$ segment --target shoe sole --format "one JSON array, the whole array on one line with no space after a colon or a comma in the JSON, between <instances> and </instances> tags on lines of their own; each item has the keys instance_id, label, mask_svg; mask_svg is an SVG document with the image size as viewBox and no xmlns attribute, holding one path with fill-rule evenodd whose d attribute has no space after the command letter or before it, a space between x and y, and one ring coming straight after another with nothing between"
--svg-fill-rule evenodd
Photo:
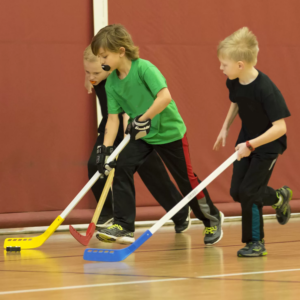
<instances>
[{"instance_id":1,"label":"shoe sole","mask_svg":"<svg viewBox=\"0 0 300 300\"><path fill-rule=\"evenodd\" d=\"M293 191L287 186L283 186L284 190L285 188L289 194L289 196L287 197L289 197L287 202L283 208L284 209L286 209L286 218L285 222L280 222L277 217L277 219L279 224L283 225L287 224L289 220L291 215L290 200L291 200L293 195ZM279 217L281 217L280 215Z\"/></svg>"},{"instance_id":2,"label":"shoe sole","mask_svg":"<svg viewBox=\"0 0 300 300\"><path fill-rule=\"evenodd\" d=\"M112 243L116 242L117 238L116 240L116 237L101 233L97 233L96 236L97 239L102 242L107 243Z\"/></svg>"},{"instance_id":3,"label":"shoe sole","mask_svg":"<svg viewBox=\"0 0 300 300\"><path fill-rule=\"evenodd\" d=\"M135 238L125 237L119 237L116 239L116 243L121 244L129 245L135 242Z\"/></svg>"},{"instance_id":4,"label":"shoe sole","mask_svg":"<svg viewBox=\"0 0 300 300\"><path fill-rule=\"evenodd\" d=\"M224 220L224 215L221 211L220 213L220 217L221 227L221 234L219 238L219 239L212 243L207 243L204 245L208 246L211 246L217 243L222 239L223 235L223 230L222 228Z\"/></svg>"},{"instance_id":5,"label":"shoe sole","mask_svg":"<svg viewBox=\"0 0 300 300\"><path fill-rule=\"evenodd\" d=\"M188 219L188 226L186 227L187 228L179 232L175 232L178 233L183 233L187 231L191 226L191 215L190 217L191 210L189 206Z\"/></svg>"},{"instance_id":6,"label":"shoe sole","mask_svg":"<svg viewBox=\"0 0 300 300\"><path fill-rule=\"evenodd\" d=\"M238 257L255 257L266 256L268 254L265 250L265 252L263 252L258 255L254 253L252 254L246 255L238 254Z\"/></svg>"}]
</instances>

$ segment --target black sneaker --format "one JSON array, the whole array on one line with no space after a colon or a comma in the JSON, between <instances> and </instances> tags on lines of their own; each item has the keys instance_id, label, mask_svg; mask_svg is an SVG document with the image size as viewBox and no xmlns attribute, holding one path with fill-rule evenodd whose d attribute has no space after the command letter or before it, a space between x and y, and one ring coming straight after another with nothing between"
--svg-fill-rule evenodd
<instances>
[{"instance_id":1,"label":"black sneaker","mask_svg":"<svg viewBox=\"0 0 300 300\"><path fill-rule=\"evenodd\" d=\"M185 232L189 229L191 225L191 220L190 213L191 211L189 206L188 211L188 215L185 221L181 224L176 225L175 223L175 232L177 233L181 233Z\"/></svg>"},{"instance_id":2,"label":"black sneaker","mask_svg":"<svg viewBox=\"0 0 300 300\"><path fill-rule=\"evenodd\" d=\"M107 228L99 230L97 234L96 235L97 239L98 239L103 242L110 243L116 242L122 244L131 244L135 241L133 232L130 232L125 229L123 229L121 225L115 224Z\"/></svg>"},{"instance_id":3,"label":"black sneaker","mask_svg":"<svg viewBox=\"0 0 300 300\"><path fill-rule=\"evenodd\" d=\"M104 228L108 228L108 227L113 225L113 217L111 216L100 216L98 220L96 225L96 229L99 230Z\"/></svg>"},{"instance_id":4,"label":"black sneaker","mask_svg":"<svg viewBox=\"0 0 300 300\"><path fill-rule=\"evenodd\" d=\"M279 224L284 225L289 221L291 214L291 210L289 202L292 198L293 194L292 190L287 186L283 186L283 187L277 190L277 194L282 196L278 203L272 206L276 211L276 217Z\"/></svg>"},{"instance_id":5,"label":"black sneaker","mask_svg":"<svg viewBox=\"0 0 300 300\"><path fill-rule=\"evenodd\" d=\"M221 212L219 212L220 216L220 219L218 224L214 226L210 227L205 227L204 232L205 235L204 240L205 245L211 245L215 244L221 240L223 235L222 225L224 221L224 214Z\"/></svg>"},{"instance_id":6,"label":"black sneaker","mask_svg":"<svg viewBox=\"0 0 300 300\"><path fill-rule=\"evenodd\" d=\"M255 242L250 242L246 244L246 246L238 251L237 254L238 257L256 257L263 256L267 255L267 252L265 248L264 243L263 241L253 241Z\"/></svg>"}]
</instances>

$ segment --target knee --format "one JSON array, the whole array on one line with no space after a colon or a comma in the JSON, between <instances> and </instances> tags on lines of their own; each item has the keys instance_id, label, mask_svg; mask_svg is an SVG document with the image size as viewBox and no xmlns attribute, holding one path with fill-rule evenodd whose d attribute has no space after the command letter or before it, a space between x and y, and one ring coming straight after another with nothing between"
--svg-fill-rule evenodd
<instances>
[{"instance_id":1,"label":"knee","mask_svg":"<svg viewBox=\"0 0 300 300\"><path fill-rule=\"evenodd\" d=\"M239 195L239 190L240 189L231 187L230 192L231 197L232 197L235 202L240 202Z\"/></svg>"},{"instance_id":2,"label":"knee","mask_svg":"<svg viewBox=\"0 0 300 300\"><path fill-rule=\"evenodd\" d=\"M239 189L238 194L239 200L240 198L240 203L249 203L253 197L252 198L253 193L252 191L242 186Z\"/></svg>"}]
</instances>

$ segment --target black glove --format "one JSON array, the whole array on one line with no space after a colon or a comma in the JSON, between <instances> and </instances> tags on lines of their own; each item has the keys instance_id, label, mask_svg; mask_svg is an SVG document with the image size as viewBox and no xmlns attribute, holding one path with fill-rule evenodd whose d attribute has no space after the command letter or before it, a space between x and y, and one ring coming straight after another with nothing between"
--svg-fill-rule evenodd
<instances>
[{"instance_id":1,"label":"black glove","mask_svg":"<svg viewBox=\"0 0 300 300\"><path fill-rule=\"evenodd\" d=\"M139 115L130 123L128 125L125 132L126 134L130 134L130 139L132 140L136 140L141 138L145 136L149 133L151 125L151 119L147 119L146 121L138 121L138 119L143 115Z\"/></svg>"},{"instance_id":2,"label":"black glove","mask_svg":"<svg viewBox=\"0 0 300 300\"><path fill-rule=\"evenodd\" d=\"M101 145L97 147L96 165L98 170L100 174L104 174L107 176L112 169L116 167L116 160L114 160L108 164L106 163L108 158L112 153L114 151L115 147L111 146L109 147L103 146L105 145ZM104 176L100 177L103 178L103 177Z\"/></svg>"}]
</instances>

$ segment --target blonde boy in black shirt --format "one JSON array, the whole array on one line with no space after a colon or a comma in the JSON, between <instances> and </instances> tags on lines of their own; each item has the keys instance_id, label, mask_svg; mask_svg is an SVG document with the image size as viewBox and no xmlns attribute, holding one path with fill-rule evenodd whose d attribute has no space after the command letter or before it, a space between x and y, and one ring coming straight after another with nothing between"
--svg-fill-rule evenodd
<instances>
[{"instance_id":1,"label":"blonde boy in black shirt","mask_svg":"<svg viewBox=\"0 0 300 300\"><path fill-rule=\"evenodd\" d=\"M229 97L232 103L222 128L213 149L218 150L222 144L224 148L229 128L238 113L242 122L242 127L236 145L238 159L234 164L230 193L234 200L241 203L242 211L242 241L247 245L238 251L237 255L241 257L263 256L267 254L263 240L264 236L262 212L263 206L271 206L275 209L278 222L283 225L287 223L290 217L290 207L289 202L292 197L292 191L289 187L285 186L280 189L275 190L267 185L279 154L283 153L287 147L285 118L291 116L281 93L269 77L255 68L258 51L258 43L256 37L248 28L243 27L219 43L218 50L218 57L220 61L220 69L228 78L226 84L229 90Z\"/></svg>"}]
</instances>

